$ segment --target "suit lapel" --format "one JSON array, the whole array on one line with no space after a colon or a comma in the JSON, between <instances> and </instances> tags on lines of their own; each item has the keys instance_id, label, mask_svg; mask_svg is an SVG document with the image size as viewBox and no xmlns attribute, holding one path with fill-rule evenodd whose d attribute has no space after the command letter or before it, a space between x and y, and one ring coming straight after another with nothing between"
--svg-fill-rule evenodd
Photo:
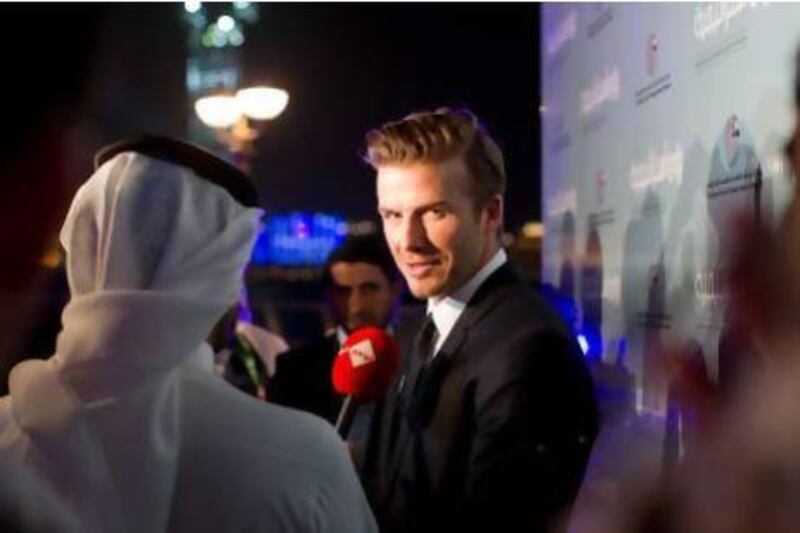
<instances>
[{"instance_id":1,"label":"suit lapel","mask_svg":"<svg viewBox=\"0 0 800 533\"><path fill-rule=\"evenodd\" d=\"M397 437L392 447L393 452L389 456L388 462L389 466L388 486L390 491L394 485L399 466L412 435L407 424L399 418L400 414L404 420L409 410L412 399L412 394L417 386L422 366L422 362L415 352L414 347L407 354L407 369L400 378L395 390L395 400L392 404L389 426L393 427ZM412 346L416 347L419 342L415 341ZM420 329L417 336L422 333Z\"/></svg>"},{"instance_id":2,"label":"suit lapel","mask_svg":"<svg viewBox=\"0 0 800 533\"><path fill-rule=\"evenodd\" d=\"M513 268L509 263L505 263L492 274L481 286L468 303L464 311L454 326L453 331L462 328L466 331L473 327L490 311L502 301L505 291L501 290L505 287L519 283L519 279ZM450 340L449 336L442 349L443 353Z\"/></svg>"},{"instance_id":3,"label":"suit lapel","mask_svg":"<svg viewBox=\"0 0 800 533\"><path fill-rule=\"evenodd\" d=\"M432 389L426 391L432 404L424 407L428 409L435 409L443 382L447 376L450 368L466 356L468 351L460 349L467 341L470 329L501 301L504 291L498 289L517 282L518 278L510 264L506 263L495 271L481 286L467 305L431 364L431 370L438 374L426 385ZM410 442L415 433L422 431L430 421L431 412L415 413L417 417L422 416L422 420L417 419L417 428L410 428L407 418L396 426L397 435L392 452L388 457L388 498L393 490ZM412 393L418 381L422 364L413 353L409 353L408 369L400 378L395 394L395 400L389 409L389 426L398 423L396 410L401 410L404 420L407 416Z\"/></svg>"}]
</instances>

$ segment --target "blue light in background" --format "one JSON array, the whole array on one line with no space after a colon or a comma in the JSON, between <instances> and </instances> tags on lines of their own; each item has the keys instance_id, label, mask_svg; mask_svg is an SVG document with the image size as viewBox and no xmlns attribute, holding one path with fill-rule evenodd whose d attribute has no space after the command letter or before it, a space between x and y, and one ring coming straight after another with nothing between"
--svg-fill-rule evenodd
<instances>
[{"instance_id":1,"label":"blue light in background","mask_svg":"<svg viewBox=\"0 0 800 533\"><path fill-rule=\"evenodd\" d=\"M603 340L601 330L592 324L585 324L581 327L577 327L578 317L578 311L574 301L565 295L552 284L546 283L539 286L539 292L554 308L574 335L586 359L597 362L602 361L603 347Z\"/></svg>"},{"instance_id":2,"label":"blue light in background","mask_svg":"<svg viewBox=\"0 0 800 533\"><path fill-rule=\"evenodd\" d=\"M584 356L588 359L598 362L601 362L603 351L603 341L601 332L596 328L589 325L584 327L578 332L576 336L583 352Z\"/></svg>"},{"instance_id":3,"label":"blue light in background","mask_svg":"<svg viewBox=\"0 0 800 533\"><path fill-rule=\"evenodd\" d=\"M578 334L577 336L577 340L584 355L584 356L588 353L589 349L589 344L586 338L583 334Z\"/></svg>"},{"instance_id":4,"label":"blue light in background","mask_svg":"<svg viewBox=\"0 0 800 533\"><path fill-rule=\"evenodd\" d=\"M331 214L297 212L293 213L267 216L263 224L254 248L251 262L258 266L322 266L330 252L342 243L347 234L347 225L343 218Z\"/></svg>"}]
</instances>

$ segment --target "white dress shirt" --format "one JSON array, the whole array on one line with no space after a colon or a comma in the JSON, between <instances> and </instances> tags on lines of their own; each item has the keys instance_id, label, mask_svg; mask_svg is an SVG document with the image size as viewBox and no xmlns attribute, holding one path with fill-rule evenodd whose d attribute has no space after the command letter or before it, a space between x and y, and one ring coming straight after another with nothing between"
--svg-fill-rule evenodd
<instances>
[{"instance_id":1,"label":"white dress shirt","mask_svg":"<svg viewBox=\"0 0 800 533\"><path fill-rule=\"evenodd\" d=\"M449 295L442 297L433 297L428 299L427 308L432 317L437 329L438 337L434 351L434 357L442 347L448 336L470 300L490 275L507 262L507 255L501 247L495 254L469 281Z\"/></svg>"}]
</instances>

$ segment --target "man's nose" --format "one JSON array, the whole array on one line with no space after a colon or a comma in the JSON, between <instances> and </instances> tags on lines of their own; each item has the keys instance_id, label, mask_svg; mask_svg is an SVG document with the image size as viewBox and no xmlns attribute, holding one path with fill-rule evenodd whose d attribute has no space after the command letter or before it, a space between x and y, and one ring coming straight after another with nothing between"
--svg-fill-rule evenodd
<instances>
[{"instance_id":1,"label":"man's nose","mask_svg":"<svg viewBox=\"0 0 800 533\"><path fill-rule=\"evenodd\" d=\"M424 226L418 218L414 217L408 217L401 225L398 239L398 243L402 250L417 250L425 248L428 241Z\"/></svg>"},{"instance_id":2,"label":"man's nose","mask_svg":"<svg viewBox=\"0 0 800 533\"><path fill-rule=\"evenodd\" d=\"M360 291L356 290L352 290L350 294L348 300L348 311L353 314L361 313L365 305L364 298Z\"/></svg>"}]
</instances>

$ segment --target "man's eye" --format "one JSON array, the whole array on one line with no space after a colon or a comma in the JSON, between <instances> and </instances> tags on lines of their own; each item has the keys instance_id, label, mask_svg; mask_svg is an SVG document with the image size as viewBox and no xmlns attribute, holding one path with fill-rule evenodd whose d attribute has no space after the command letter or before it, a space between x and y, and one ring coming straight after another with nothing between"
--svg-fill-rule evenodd
<instances>
[{"instance_id":1,"label":"man's eye","mask_svg":"<svg viewBox=\"0 0 800 533\"><path fill-rule=\"evenodd\" d=\"M434 220L438 220L443 218L446 216L446 212L444 209L440 208L433 208L428 211L430 217L434 219Z\"/></svg>"}]
</instances>

